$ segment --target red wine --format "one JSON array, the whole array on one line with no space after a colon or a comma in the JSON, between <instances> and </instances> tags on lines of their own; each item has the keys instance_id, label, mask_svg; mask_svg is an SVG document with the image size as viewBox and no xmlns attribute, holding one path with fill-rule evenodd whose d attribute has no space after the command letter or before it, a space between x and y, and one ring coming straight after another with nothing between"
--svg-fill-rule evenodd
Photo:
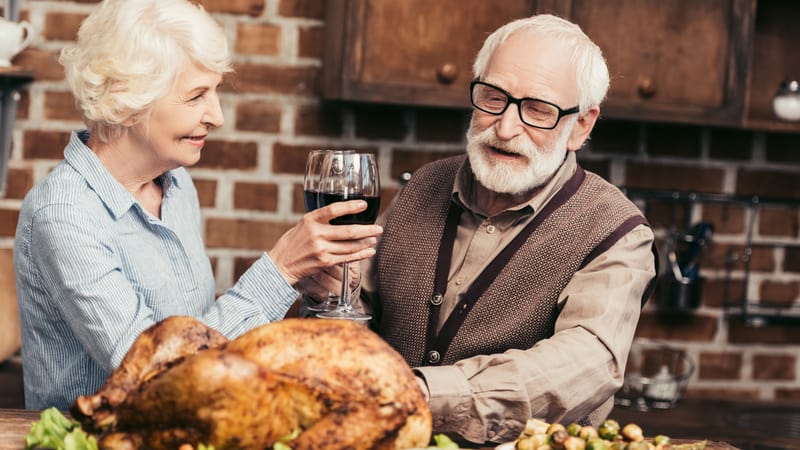
<instances>
[{"instance_id":1,"label":"red wine","mask_svg":"<svg viewBox=\"0 0 800 450\"><path fill-rule=\"evenodd\" d=\"M318 192L316 191L304 190L304 201L307 213L308 212L312 211L318 208Z\"/></svg>"},{"instance_id":2,"label":"red wine","mask_svg":"<svg viewBox=\"0 0 800 450\"><path fill-rule=\"evenodd\" d=\"M323 193L318 196L318 203L317 207L323 207L336 202L351 200L365 200L367 203L367 208L363 211L359 213L341 216L330 221L330 223L335 225L352 224L372 224L376 221L380 207L380 198L376 196L350 195L346 197L342 194L337 194Z\"/></svg>"}]
</instances>

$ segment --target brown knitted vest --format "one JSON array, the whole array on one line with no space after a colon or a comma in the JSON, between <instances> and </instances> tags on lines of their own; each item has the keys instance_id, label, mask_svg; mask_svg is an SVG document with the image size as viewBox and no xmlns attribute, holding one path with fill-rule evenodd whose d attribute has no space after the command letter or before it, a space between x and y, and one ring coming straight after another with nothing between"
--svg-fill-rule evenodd
<instances>
[{"instance_id":1,"label":"brown knitted vest","mask_svg":"<svg viewBox=\"0 0 800 450\"><path fill-rule=\"evenodd\" d=\"M528 349L540 340L553 336L559 295L574 273L612 245L627 232L646 221L638 209L615 187L596 175L579 168L574 176L538 214L518 239L519 249L507 249L508 256L506 263L493 261L464 295L438 335L429 328L431 314L438 314L438 302L434 290L436 268L451 203L452 186L457 169L466 156L462 155L433 162L416 171L401 193L386 224L379 246L377 261L381 308L376 311L378 332L413 366L432 364L449 364L475 355L501 353L510 349Z\"/></svg>"}]
</instances>

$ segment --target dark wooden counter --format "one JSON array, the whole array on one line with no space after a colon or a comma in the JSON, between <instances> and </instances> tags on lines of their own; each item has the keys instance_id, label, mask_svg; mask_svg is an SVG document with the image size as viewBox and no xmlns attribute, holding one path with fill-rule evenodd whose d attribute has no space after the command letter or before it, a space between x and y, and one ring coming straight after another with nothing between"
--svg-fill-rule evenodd
<instances>
[{"instance_id":1,"label":"dark wooden counter","mask_svg":"<svg viewBox=\"0 0 800 450\"><path fill-rule=\"evenodd\" d=\"M684 398L672 409L641 411L619 406L615 407L609 417L617 420L622 424L634 422L641 426L646 435L664 434L669 436L690 439L706 439L726 442L743 450L800 450L800 404L796 402L773 402L732 400L719 400Z\"/></svg>"}]
</instances>

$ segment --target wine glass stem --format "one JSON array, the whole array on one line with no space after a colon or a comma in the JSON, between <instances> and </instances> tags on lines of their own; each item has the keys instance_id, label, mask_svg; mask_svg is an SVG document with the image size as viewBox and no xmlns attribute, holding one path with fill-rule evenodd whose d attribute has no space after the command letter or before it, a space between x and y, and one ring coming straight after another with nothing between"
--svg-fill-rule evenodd
<instances>
[{"instance_id":1,"label":"wine glass stem","mask_svg":"<svg viewBox=\"0 0 800 450\"><path fill-rule=\"evenodd\" d=\"M343 274L341 291L340 300L340 309L348 311L351 309L351 297L349 285L350 281L349 262L342 263L343 270Z\"/></svg>"}]
</instances>

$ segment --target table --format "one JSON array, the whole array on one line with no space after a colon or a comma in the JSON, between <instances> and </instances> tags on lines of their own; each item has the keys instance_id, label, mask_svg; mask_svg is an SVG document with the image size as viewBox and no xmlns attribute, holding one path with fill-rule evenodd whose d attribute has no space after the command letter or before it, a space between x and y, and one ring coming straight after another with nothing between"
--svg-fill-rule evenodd
<instances>
[{"instance_id":1,"label":"table","mask_svg":"<svg viewBox=\"0 0 800 450\"><path fill-rule=\"evenodd\" d=\"M39 411L15 409L0 409L0 450L20 450L24 449L24 437L29 433L32 422L39 419ZM737 448L721 442L709 442L705 450L738 450ZM492 447L483 447L479 450L492 450ZM685 441L676 440L676 443Z\"/></svg>"}]
</instances>

